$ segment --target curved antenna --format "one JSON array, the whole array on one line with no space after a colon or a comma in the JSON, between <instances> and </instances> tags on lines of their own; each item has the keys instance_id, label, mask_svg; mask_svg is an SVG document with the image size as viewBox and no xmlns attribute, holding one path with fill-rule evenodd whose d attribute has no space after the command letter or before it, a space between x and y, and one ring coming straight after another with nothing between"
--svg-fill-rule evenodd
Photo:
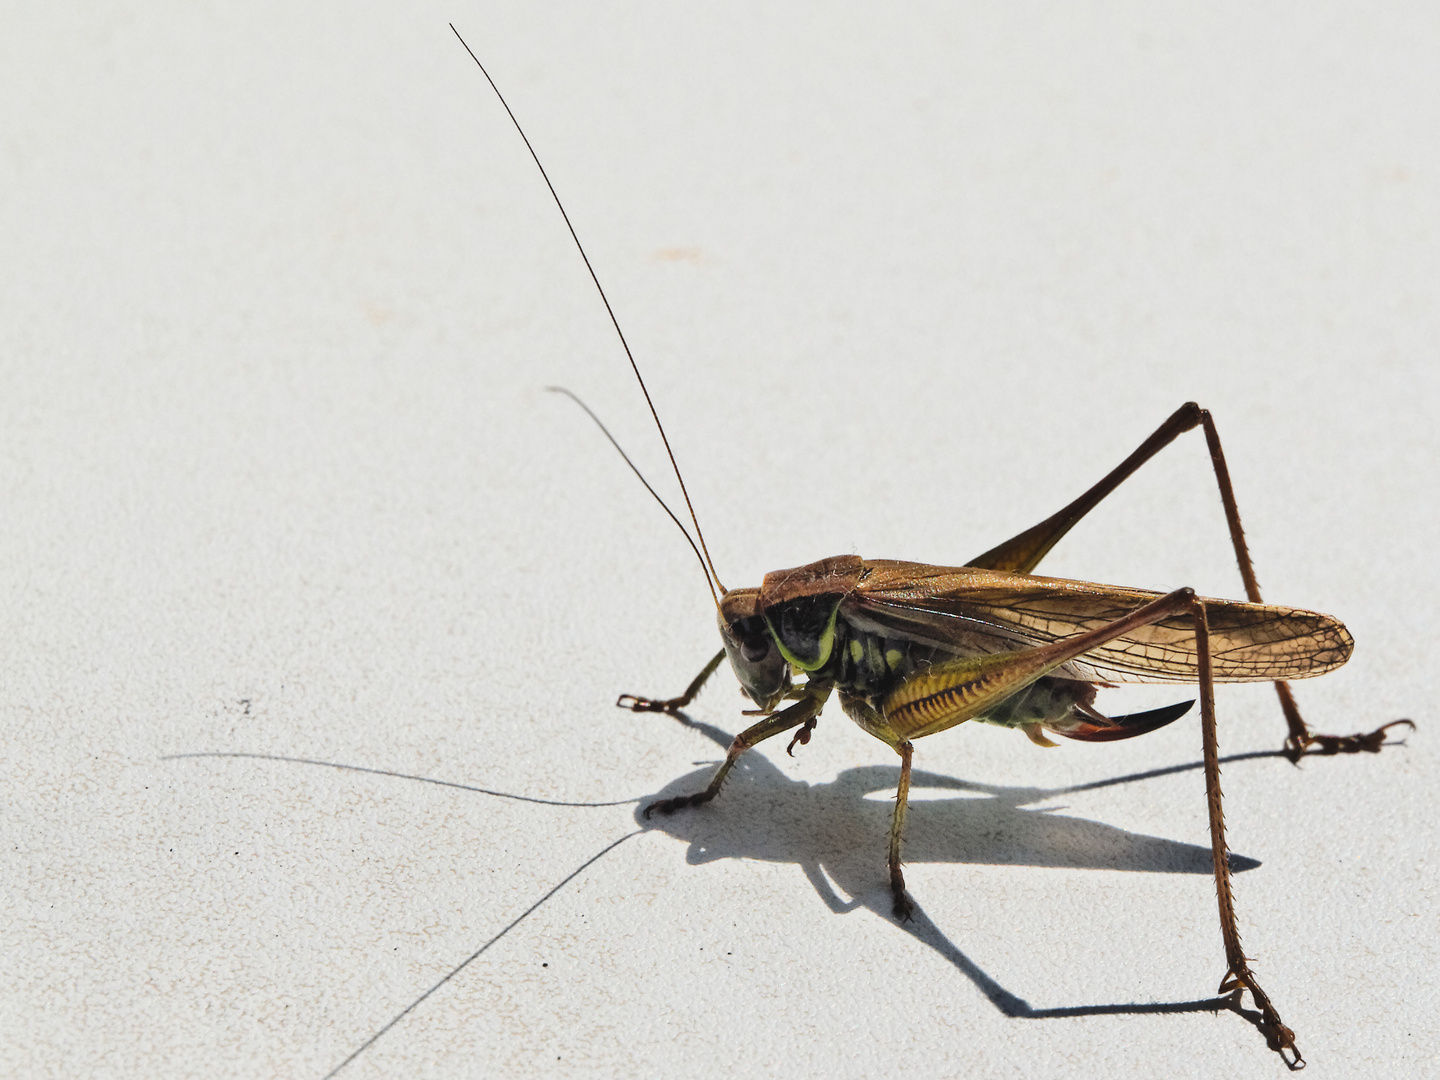
<instances>
[{"instance_id":1,"label":"curved antenna","mask_svg":"<svg viewBox=\"0 0 1440 1080\"><path fill-rule=\"evenodd\" d=\"M712 595L717 587L722 595L728 591L720 582L707 547L685 484L662 424L617 318L570 220L537 154L505 99L481 62L451 22L450 28L491 86L536 164L560 212L602 300L639 384L660 435L680 487L703 553L702 566L707 568L707 584L713 580Z\"/></svg>"},{"instance_id":2,"label":"curved antenna","mask_svg":"<svg viewBox=\"0 0 1440 1080\"><path fill-rule=\"evenodd\" d=\"M567 388L556 386L547 386L545 390L567 396L583 410L602 432L651 495L680 530L699 561L712 593L712 599L718 604L718 598L710 578L710 574L700 550L686 528L664 500L652 487L605 425L583 400Z\"/></svg>"}]
</instances>

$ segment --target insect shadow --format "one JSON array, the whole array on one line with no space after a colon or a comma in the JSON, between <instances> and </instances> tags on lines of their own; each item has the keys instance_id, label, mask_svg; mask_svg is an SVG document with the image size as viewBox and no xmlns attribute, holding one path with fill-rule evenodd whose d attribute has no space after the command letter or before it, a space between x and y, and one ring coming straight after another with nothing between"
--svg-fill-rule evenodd
<instances>
[{"instance_id":1,"label":"insect shadow","mask_svg":"<svg viewBox=\"0 0 1440 1080\"><path fill-rule=\"evenodd\" d=\"M895 788L896 766L869 766L845 770L831 783L812 785L790 779L762 755L751 753L737 763L733 787L744 790L744 799L717 799L704 813L645 818L644 805L636 811L636 822L689 843L687 859L692 865L734 857L797 864L827 907L839 915L863 906L891 922L891 894L868 846L855 843L856 836L883 835L889 826L891 803L866 797ZM918 770L912 776L916 787L956 790L958 797L922 800L912 806L915 823L905 849L906 861L1073 868L1211 875L1211 848L1155 837L1027 806L1062 795L1202 769L1199 761L1057 789L993 786ZM1260 1028L1261 1013L1241 1007L1237 993L1183 1002L1104 1004L1038 1009L1003 986L966 955L917 905L911 918L896 925L947 960L1007 1017L1039 1019L1097 1015L1232 1011ZM668 714L725 749L732 742L731 734L677 711ZM702 770L677 778L657 796L694 789L697 776L709 776L709 763ZM1230 853L1231 871L1246 871L1262 865L1258 860ZM1278 750L1229 755L1223 762L1284 756Z\"/></svg>"},{"instance_id":2,"label":"insect shadow","mask_svg":"<svg viewBox=\"0 0 1440 1080\"><path fill-rule=\"evenodd\" d=\"M886 828L889 807L864 796L893 787L895 767L874 766L847 770L833 784L811 785L789 779L760 754L749 754L739 763L739 786L747 789L746 800L717 800L707 813L646 820L642 810L653 800L571 801L544 799L415 774L304 757L231 751L166 754L161 760L236 758L272 761L410 780L498 798L549 805L593 808L634 805L641 830L658 829L689 842L691 864L735 856L797 863L831 911L840 914L862 906L888 918L890 894L879 881L874 861L853 843L860 830ZM914 811L925 823L905 851L910 861L965 862L1209 874L1208 848L1135 834L1101 824L1021 807L1055 796L1200 769L1201 761L1059 789L996 787L926 772L915 773L916 785L990 796L987 800L967 797L919 802ZM918 905L901 928L948 960L1007 1017L1038 1019L1107 1014L1232 1011L1261 1028L1261 1013L1240 1007L1238 994L1184 1002L1096 1005L1038 1009L1002 986L951 942ZM367 1037L326 1076L336 1075L594 863L642 830L612 840L554 884L532 904ZM732 742L729 733L674 710L669 715L724 748ZM1283 756L1277 751L1230 755L1223 762ZM1232 869L1249 870L1260 862L1231 854ZM664 789L687 789L696 774L687 774ZM836 893L832 881L853 898L847 902Z\"/></svg>"}]
</instances>

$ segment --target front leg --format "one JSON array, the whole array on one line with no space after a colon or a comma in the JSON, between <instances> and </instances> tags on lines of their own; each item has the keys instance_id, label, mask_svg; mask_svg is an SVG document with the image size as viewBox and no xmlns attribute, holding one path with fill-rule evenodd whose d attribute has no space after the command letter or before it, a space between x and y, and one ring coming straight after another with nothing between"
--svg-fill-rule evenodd
<instances>
[{"instance_id":1,"label":"front leg","mask_svg":"<svg viewBox=\"0 0 1440 1080\"><path fill-rule=\"evenodd\" d=\"M782 711L769 716L737 735L729 749L725 760L720 766L705 789L692 795L659 800L645 808L644 815L647 819L655 812L669 814L686 807L700 805L715 798L734 764L745 751L764 740L803 724L811 723L821 710L830 692L829 684L813 688L807 685L807 694L798 702Z\"/></svg>"},{"instance_id":2,"label":"front leg","mask_svg":"<svg viewBox=\"0 0 1440 1080\"><path fill-rule=\"evenodd\" d=\"M616 703L617 707L626 708L634 712L663 712L672 714L688 705L695 697L704 684L714 673L725 656L725 652L722 648L692 681L683 694L675 698L656 700L628 694L621 694Z\"/></svg>"}]
</instances>

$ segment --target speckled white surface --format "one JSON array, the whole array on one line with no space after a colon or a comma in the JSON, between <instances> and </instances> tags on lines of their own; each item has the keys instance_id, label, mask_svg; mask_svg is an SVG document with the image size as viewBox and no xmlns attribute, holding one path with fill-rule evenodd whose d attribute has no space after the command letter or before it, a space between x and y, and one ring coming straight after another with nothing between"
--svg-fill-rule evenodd
<instances>
[{"instance_id":1,"label":"speckled white surface","mask_svg":"<svg viewBox=\"0 0 1440 1080\"><path fill-rule=\"evenodd\" d=\"M1222 972L1192 720L1128 744L1040 751L1010 732L957 730L918 746L927 782L910 820L908 878L924 916L907 930L884 917L883 848L895 758L834 711L794 759L767 745L712 808L640 829L635 799L694 787L743 719L727 675L694 705L695 728L614 710L617 692L676 693L716 646L711 611L688 550L577 409L541 389L560 382L585 396L659 483L662 458L603 312L522 145L444 23L453 18L489 64L548 165L648 375L727 584L833 553L959 562L1057 509L1192 397L1216 413L1267 599L1339 613L1359 642L1348 667L1297 692L1318 727L1350 731L1408 714L1422 725L1406 746L1358 760L1239 759L1225 771L1240 908L1247 948L1318 1077L1433 1075L1437 1035L1435 558L1440 266L1440 20L1432 5L932 5L897 14L869 4L790 13L768 5L339 5L12 6L0 44L0 807L0 1072L8 1076L324 1076L362 1047L340 1076L1281 1076L1281 1064L1235 1014L1126 1010L1206 999ZM1053 552L1049 573L1238 595L1201 442L1192 436L1159 458ZM1283 728L1268 688L1221 690L1221 748L1249 755L1278 747Z\"/></svg>"}]
</instances>

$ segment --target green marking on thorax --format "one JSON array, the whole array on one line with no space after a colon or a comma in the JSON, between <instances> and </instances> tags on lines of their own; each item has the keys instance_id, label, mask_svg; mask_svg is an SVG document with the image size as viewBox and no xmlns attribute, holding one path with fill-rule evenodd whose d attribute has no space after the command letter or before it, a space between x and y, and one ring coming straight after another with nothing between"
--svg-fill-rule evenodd
<instances>
[{"instance_id":1,"label":"green marking on thorax","mask_svg":"<svg viewBox=\"0 0 1440 1080\"><path fill-rule=\"evenodd\" d=\"M807 672L813 672L823 667L829 660L833 649L836 624L840 605L837 600L831 611L825 628L818 639L819 648L818 659L812 662L806 662L794 655L784 642L771 621L767 611L764 616L767 627L783 658L796 669Z\"/></svg>"}]
</instances>

